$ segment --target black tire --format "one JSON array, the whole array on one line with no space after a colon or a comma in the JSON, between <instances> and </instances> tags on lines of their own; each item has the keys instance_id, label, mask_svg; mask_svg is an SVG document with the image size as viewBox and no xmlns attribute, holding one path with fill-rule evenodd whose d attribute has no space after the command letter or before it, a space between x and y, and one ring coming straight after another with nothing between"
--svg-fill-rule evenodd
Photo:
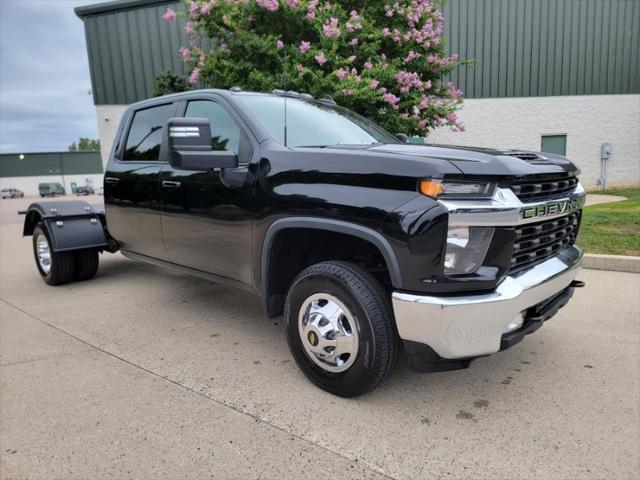
<instances>
[{"instance_id":1,"label":"black tire","mask_svg":"<svg viewBox=\"0 0 640 480\"><path fill-rule=\"evenodd\" d=\"M73 253L56 253L51 251L51 243L49 235L46 229L42 224L38 224L34 229L33 234L33 248L36 265L41 276L46 283L53 286L65 284L71 282L74 277L75 258ZM38 253L38 242L40 238L46 239L49 250L50 258L50 267L47 272L40 264Z\"/></svg>"},{"instance_id":2,"label":"black tire","mask_svg":"<svg viewBox=\"0 0 640 480\"><path fill-rule=\"evenodd\" d=\"M288 344L296 362L305 375L317 386L333 394L344 397L353 397L364 394L376 388L384 379L391 369L395 360L398 346L398 340L390 300L390 296L372 274L354 264L338 261L330 261L313 265L304 270L294 281L288 293L285 308L285 321ZM329 371L315 363L305 349L299 329L299 315L310 296L318 293L329 294L344 304L355 321L358 334L358 349L355 360L347 370L340 372Z\"/></svg>"},{"instance_id":3,"label":"black tire","mask_svg":"<svg viewBox=\"0 0 640 480\"><path fill-rule=\"evenodd\" d=\"M75 265L74 280L81 281L89 280L95 276L98 270L99 262L99 254L97 250L86 250L75 253Z\"/></svg>"}]
</instances>

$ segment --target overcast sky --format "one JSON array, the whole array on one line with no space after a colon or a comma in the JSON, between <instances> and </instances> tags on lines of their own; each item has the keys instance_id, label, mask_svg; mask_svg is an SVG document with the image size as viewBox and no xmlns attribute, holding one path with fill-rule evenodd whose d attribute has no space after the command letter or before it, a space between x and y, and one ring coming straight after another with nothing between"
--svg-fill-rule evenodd
<instances>
[{"instance_id":1,"label":"overcast sky","mask_svg":"<svg viewBox=\"0 0 640 480\"><path fill-rule=\"evenodd\" d=\"M83 23L74 13L74 7L99 2L99 0L0 0L0 153L10 153L66 150L69 144L81 137L98 138L95 109L90 93L91 85L85 41Z\"/></svg>"}]
</instances>

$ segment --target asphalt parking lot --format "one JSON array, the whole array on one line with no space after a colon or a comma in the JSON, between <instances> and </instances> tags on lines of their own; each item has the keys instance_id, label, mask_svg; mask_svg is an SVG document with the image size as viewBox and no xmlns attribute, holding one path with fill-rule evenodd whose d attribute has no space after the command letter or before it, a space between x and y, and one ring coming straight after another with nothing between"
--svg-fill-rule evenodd
<instances>
[{"instance_id":1,"label":"asphalt parking lot","mask_svg":"<svg viewBox=\"0 0 640 480\"><path fill-rule=\"evenodd\" d=\"M640 478L640 275L584 270L579 276L588 286L578 291L570 304L540 330L510 350L475 361L468 370L428 375L411 372L403 358L382 387L367 396L346 400L329 395L310 384L291 360L280 319L268 320L262 312L259 299L240 291L134 262L119 255L102 255L98 276L92 281L50 288L41 281L33 263L30 238L22 238L17 210L30 201L0 201L0 477L5 478L460 478L596 478L619 479Z\"/></svg>"}]
</instances>

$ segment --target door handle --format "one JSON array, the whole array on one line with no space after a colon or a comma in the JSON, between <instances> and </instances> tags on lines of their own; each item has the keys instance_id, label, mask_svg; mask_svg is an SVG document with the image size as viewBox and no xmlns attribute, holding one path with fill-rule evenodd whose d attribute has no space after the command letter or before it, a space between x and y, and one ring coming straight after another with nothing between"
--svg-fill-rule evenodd
<instances>
[{"instance_id":1,"label":"door handle","mask_svg":"<svg viewBox=\"0 0 640 480\"><path fill-rule=\"evenodd\" d=\"M105 176L104 181L106 184L114 185L118 183L119 182L119 178L111 177L106 177Z\"/></svg>"},{"instance_id":2,"label":"door handle","mask_svg":"<svg viewBox=\"0 0 640 480\"><path fill-rule=\"evenodd\" d=\"M165 188L178 188L181 186L181 182L173 181L162 181L162 186Z\"/></svg>"}]
</instances>

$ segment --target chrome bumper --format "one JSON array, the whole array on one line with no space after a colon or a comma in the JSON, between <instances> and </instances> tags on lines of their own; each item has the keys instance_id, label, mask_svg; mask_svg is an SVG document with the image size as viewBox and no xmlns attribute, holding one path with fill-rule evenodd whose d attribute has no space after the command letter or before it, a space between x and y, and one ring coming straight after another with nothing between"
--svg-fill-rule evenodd
<instances>
[{"instance_id":1,"label":"chrome bumper","mask_svg":"<svg viewBox=\"0 0 640 480\"><path fill-rule=\"evenodd\" d=\"M425 344L432 348L438 355L446 359L469 358L494 353L500 350L501 339L508 326L529 308L551 297L565 289L576 277L580 269L582 261L582 250L575 246L571 246L563 250L556 256L536 266L518 277L508 277L491 293L450 297L422 296L399 292L392 293L392 302L399 335L403 339Z\"/></svg>"}]
</instances>

